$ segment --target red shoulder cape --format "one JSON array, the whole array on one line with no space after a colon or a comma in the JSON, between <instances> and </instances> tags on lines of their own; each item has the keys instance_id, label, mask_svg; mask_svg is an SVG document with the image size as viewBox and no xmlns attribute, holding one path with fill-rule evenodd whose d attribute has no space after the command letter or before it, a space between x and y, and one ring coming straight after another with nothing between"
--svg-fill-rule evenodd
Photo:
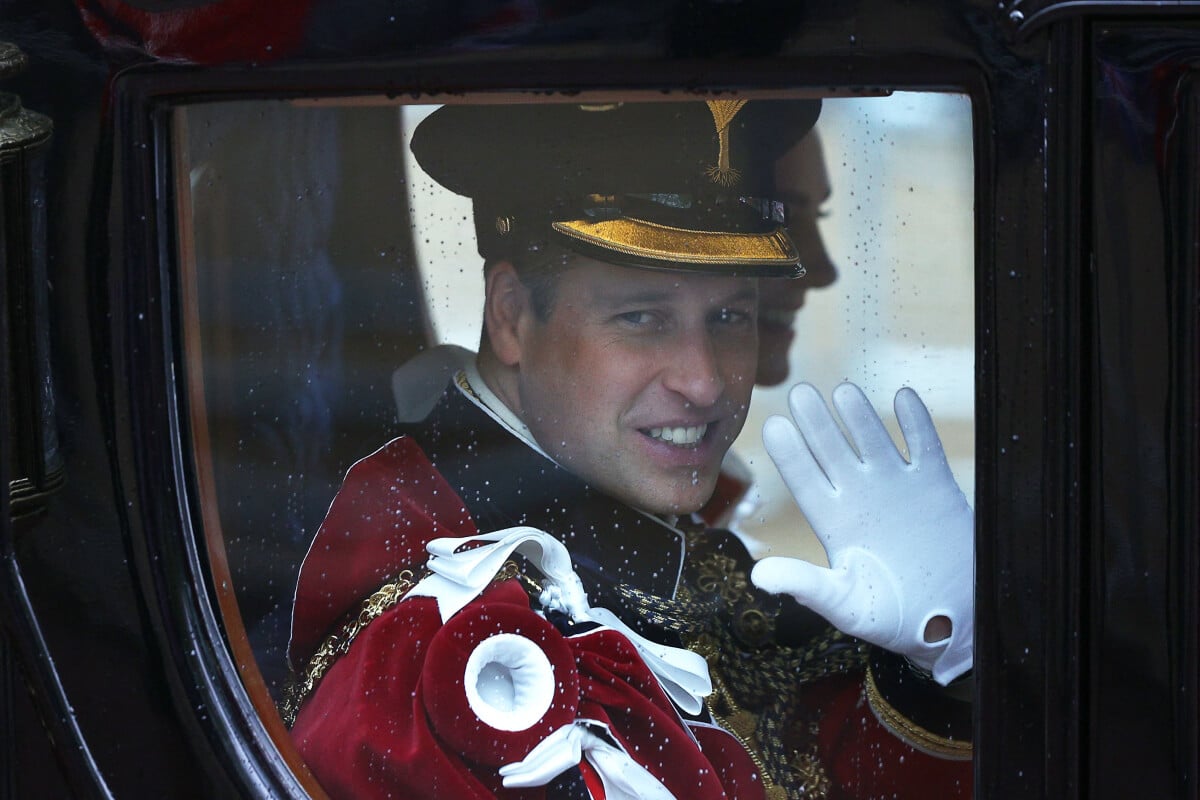
<instances>
[{"instance_id":1,"label":"red shoulder cape","mask_svg":"<svg viewBox=\"0 0 1200 800\"><path fill-rule=\"evenodd\" d=\"M707 728L692 735L628 639L607 628L567 638L531 609L524 589L514 579L493 585L443 625L434 599L422 596L398 603L364 628L347 652L333 663L299 713L292 732L298 748L326 791L334 798L432 797L442 798L543 797L544 789L503 789L496 767L518 761L544 736L578 718L603 723L626 752L680 798L762 798L761 782L746 752L724 732ZM398 438L352 467L305 559L297 588L290 655L298 666L369 594L400 571L425 563L427 541L444 536L469 536L478 531L460 499L410 438ZM475 716L464 699L463 665L476 644L497 633L517 633L535 641L553 664L558 694L543 718L525 731L499 731ZM594 774L587 782L596 793Z\"/></svg>"}]
</instances>

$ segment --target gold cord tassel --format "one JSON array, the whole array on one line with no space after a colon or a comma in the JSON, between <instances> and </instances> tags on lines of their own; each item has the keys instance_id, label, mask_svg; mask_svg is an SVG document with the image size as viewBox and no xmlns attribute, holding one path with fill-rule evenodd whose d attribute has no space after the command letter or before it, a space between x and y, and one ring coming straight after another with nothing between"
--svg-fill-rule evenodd
<instances>
[{"instance_id":1,"label":"gold cord tassel","mask_svg":"<svg viewBox=\"0 0 1200 800\"><path fill-rule=\"evenodd\" d=\"M719 141L719 153L717 165L708 167L706 171L707 176L716 183L726 187L731 187L739 181L741 176L740 171L731 167L729 150L730 144L728 128L733 119L746 103L745 99L739 100L711 100L706 103L713 117Z\"/></svg>"}]
</instances>

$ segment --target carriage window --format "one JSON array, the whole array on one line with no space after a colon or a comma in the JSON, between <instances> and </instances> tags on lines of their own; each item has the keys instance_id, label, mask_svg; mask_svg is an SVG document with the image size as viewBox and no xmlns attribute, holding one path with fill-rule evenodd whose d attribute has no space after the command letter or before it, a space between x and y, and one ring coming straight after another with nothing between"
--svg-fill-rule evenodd
<instances>
[{"instance_id":1,"label":"carriage window","mask_svg":"<svg viewBox=\"0 0 1200 800\"><path fill-rule=\"evenodd\" d=\"M974 463L974 185L971 100L949 92L825 98L749 92L731 95L470 98L445 107L379 98L232 101L179 106L172 121L185 382L201 521L235 659L286 713L319 780L344 786L379 776L350 775L330 748L377 725L412 725L472 766L455 768L429 756L427 779L489 781L500 764L521 763L540 736L577 724L587 745L624 759L641 745L615 711L558 675L604 640L564 631L561 615L654 639L661 633L639 608L677 619L660 640L702 657L708 674L663 681L664 691L619 702L676 725L702 717L700 737L732 734L782 798L811 778L828 790L846 777L827 758L819 707L840 702L838 680L868 695L874 715L839 721L897 767L883 779L865 765L858 780L873 791L926 779L933 795L970 796L970 686L960 677L969 661L970 605L959 620L944 597L928 605L932 622L897 618L886 636L874 587L859 611L811 609L793 600L801 571L777 561L772 594L754 590L754 560L780 555L856 573L858 551L886 565L876 579L900 593L915 591L911 564L958 558L958 597L969 604ZM518 525L545 531L567 551L596 615L566 601L515 631L476 615L480 592L525 588L526 609L545 612L537 589L564 579L529 548L504 553L495 566L525 579L465 587L459 609L427 579L428 539L510 531ZM964 706L967 721L931 719L887 698L887 671L874 654L916 661L933 694ZM871 469L892 470L896 482L855 504L837 505ZM669 788L699 755L638 766ZM936 425L948 468L938 466L936 441L908 392L892 407L900 387L912 388ZM480 626L510 636L495 654L471 638ZM946 506L936 520L919 519L922 491ZM904 457L887 455L864 396ZM797 674L794 686L738 665L771 664L770 675ZM600 781L589 768L569 770L553 780ZM386 712L388 690L408 698L404 711ZM427 714L410 720L414 695L424 690ZM388 678L372 689L361 687L385 661ZM444 673L463 691L430 687ZM457 624L456 647L438 637ZM733 783L737 767L713 763Z\"/></svg>"}]
</instances>

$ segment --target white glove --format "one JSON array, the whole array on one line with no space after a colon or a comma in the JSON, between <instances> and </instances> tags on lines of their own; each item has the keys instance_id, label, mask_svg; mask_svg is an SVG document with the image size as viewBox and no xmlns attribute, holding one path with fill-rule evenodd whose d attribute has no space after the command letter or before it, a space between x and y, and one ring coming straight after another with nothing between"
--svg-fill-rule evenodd
<instances>
[{"instance_id":1,"label":"white glove","mask_svg":"<svg viewBox=\"0 0 1200 800\"><path fill-rule=\"evenodd\" d=\"M850 437L848 442L815 387L802 383L790 390L789 403L796 425L778 415L767 420L763 432L764 445L828 554L829 570L799 559L776 557L763 558L752 571L752 581L772 593L787 592L844 632L907 657L944 685L971 668L973 639L974 515L951 473L929 413L913 389L903 388L895 396L895 411L912 460L906 463L866 397L858 387L846 382L835 389L832 401ZM937 615L950 618L952 630L950 637L931 643L925 641L926 624Z\"/></svg>"}]
</instances>

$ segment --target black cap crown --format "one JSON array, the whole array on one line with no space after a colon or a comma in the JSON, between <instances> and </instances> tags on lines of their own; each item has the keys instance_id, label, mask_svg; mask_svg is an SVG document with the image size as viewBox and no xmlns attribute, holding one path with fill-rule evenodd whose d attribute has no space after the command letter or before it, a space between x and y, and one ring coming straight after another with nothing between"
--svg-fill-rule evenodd
<instances>
[{"instance_id":1,"label":"black cap crown","mask_svg":"<svg viewBox=\"0 0 1200 800\"><path fill-rule=\"evenodd\" d=\"M479 250L485 258L504 258L532 241L553 240L573 250L611 263L679 270L783 276L799 275L797 250L785 230L783 204L773 199L773 163L812 128L820 109L819 100L747 100L731 97L705 101L590 104L544 104L446 105L424 120L413 135L412 150L420 164L440 185L473 199Z\"/></svg>"}]
</instances>

